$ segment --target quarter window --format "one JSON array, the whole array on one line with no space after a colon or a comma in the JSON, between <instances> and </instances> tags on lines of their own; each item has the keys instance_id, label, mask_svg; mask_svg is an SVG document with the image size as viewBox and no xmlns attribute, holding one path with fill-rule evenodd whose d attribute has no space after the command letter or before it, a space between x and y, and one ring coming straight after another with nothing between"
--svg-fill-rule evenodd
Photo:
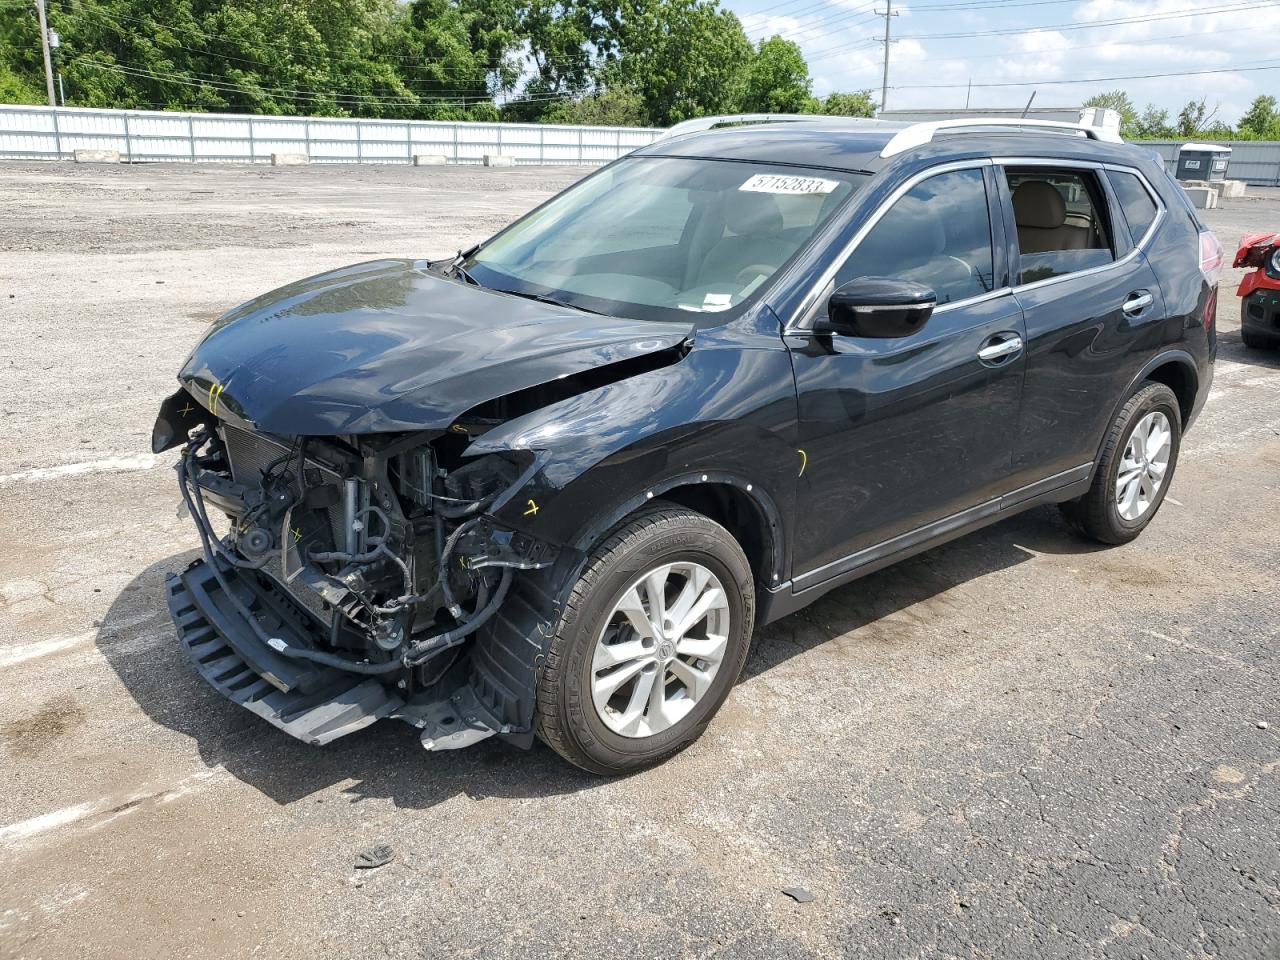
<instances>
[{"instance_id":1,"label":"quarter window","mask_svg":"<svg viewBox=\"0 0 1280 960\"><path fill-rule=\"evenodd\" d=\"M1098 182L1092 173L1033 168L1026 170L1005 170L1011 194L1019 249L1018 284L1026 284L1107 264L1115 259L1106 203Z\"/></svg>"},{"instance_id":2,"label":"quarter window","mask_svg":"<svg viewBox=\"0 0 1280 960\"><path fill-rule=\"evenodd\" d=\"M1158 207L1138 177L1134 174L1117 171L1108 171L1107 175L1118 199L1135 244L1139 243L1156 219Z\"/></svg>"},{"instance_id":3,"label":"quarter window","mask_svg":"<svg viewBox=\"0 0 1280 960\"><path fill-rule=\"evenodd\" d=\"M921 182L898 200L873 227L837 272L836 286L860 277L888 277L914 281L933 288L939 305L981 295L992 290L993 263L990 219L983 174L979 168L942 173Z\"/></svg>"}]
</instances>

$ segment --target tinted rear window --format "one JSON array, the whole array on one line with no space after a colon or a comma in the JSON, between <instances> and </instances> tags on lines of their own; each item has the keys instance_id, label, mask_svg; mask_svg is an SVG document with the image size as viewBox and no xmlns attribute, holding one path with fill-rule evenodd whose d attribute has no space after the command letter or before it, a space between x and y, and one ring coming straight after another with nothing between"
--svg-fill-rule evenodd
<instances>
[{"instance_id":1,"label":"tinted rear window","mask_svg":"<svg viewBox=\"0 0 1280 960\"><path fill-rule=\"evenodd\" d=\"M1139 243L1156 219L1158 208L1139 178L1133 174L1116 171L1108 171L1107 175L1118 198L1134 242Z\"/></svg>"}]
</instances>

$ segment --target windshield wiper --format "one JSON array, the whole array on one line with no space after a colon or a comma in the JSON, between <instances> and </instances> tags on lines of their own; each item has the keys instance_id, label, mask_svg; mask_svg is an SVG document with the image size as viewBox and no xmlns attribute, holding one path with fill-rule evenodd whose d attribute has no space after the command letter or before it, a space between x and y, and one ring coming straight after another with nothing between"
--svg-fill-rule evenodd
<instances>
[{"instance_id":1,"label":"windshield wiper","mask_svg":"<svg viewBox=\"0 0 1280 960\"><path fill-rule=\"evenodd\" d=\"M472 285L482 286L463 265L465 259L479 250L481 244L476 244L465 250L459 250L457 254L445 268L444 273L450 274Z\"/></svg>"},{"instance_id":2,"label":"windshield wiper","mask_svg":"<svg viewBox=\"0 0 1280 960\"><path fill-rule=\"evenodd\" d=\"M500 292L507 293L511 295L557 306L568 309L599 315L608 315L601 311L587 308L545 295L528 292L508 290L500 290Z\"/></svg>"}]
</instances>

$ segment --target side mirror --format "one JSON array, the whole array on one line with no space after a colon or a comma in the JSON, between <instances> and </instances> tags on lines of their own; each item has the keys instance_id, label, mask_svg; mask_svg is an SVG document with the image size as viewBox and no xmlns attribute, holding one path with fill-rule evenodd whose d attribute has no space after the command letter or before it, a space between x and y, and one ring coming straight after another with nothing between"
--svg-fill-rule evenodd
<instances>
[{"instance_id":1,"label":"side mirror","mask_svg":"<svg viewBox=\"0 0 1280 960\"><path fill-rule=\"evenodd\" d=\"M936 305L936 293L928 287L911 281L882 277L862 277L847 282L834 291L828 302L828 317L815 323L815 331L821 333L837 333L849 336L871 338L900 338L914 334L924 326Z\"/></svg>"}]
</instances>

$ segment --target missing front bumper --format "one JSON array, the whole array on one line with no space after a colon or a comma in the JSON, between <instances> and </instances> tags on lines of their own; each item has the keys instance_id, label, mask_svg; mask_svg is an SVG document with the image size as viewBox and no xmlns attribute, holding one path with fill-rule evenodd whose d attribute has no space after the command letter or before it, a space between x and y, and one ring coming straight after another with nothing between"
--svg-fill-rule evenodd
<instances>
[{"instance_id":1,"label":"missing front bumper","mask_svg":"<svg viewBox=\"0 0 1280 960\"><path fill-rule=\"evenodd\" d=\"M419 728L426 749L456 749L509 730L492 718L467 681L436 684L405 699L401 692L409 682L408 675L391 674L387 679L362 677L331 667L284 657L266 645L237 611L208 561L200 560L166 581L166 599L182 646L205 681L219 693L287 733L310 744L323 745L389 716ZM292 647L319 648L323 626L266 573L220 565L221 578L270 636L282 636Z\"/></svg>"}]
</instances>

